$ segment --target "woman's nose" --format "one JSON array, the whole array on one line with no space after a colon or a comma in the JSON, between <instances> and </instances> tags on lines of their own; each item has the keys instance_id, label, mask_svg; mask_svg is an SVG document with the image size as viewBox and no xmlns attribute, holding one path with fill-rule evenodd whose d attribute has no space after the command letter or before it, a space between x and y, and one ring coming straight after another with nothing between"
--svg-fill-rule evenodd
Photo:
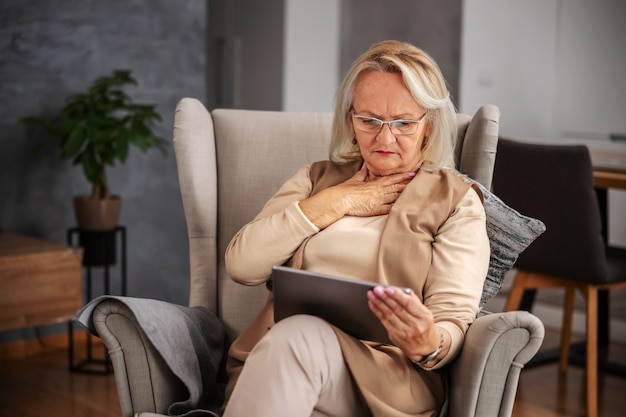
<instances>
[{"instance_id":1,"label":"woman's nose","mask_svg":"<svg viewBox=\"0 0 626 417\"><path fill-rule=\"evenodd\" d=\"M386 125L383 125L381 130L378 134L377 136L377 140L382 143L391 143L395 141L396 139L395 135L391 132L391 128L389 124L384 124Z\"/></svg>"}]
</instances>

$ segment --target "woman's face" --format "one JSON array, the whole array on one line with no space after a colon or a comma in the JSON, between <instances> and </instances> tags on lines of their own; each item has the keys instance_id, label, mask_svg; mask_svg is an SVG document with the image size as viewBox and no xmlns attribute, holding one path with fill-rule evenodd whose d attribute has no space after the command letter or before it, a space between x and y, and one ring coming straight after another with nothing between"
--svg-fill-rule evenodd
<instances>
[{"instance_id":1,"label":"woman's face","mask_svg":"<svg viewBox=\"0 0 626 417\"><path fill-rule=\"evenodd\" d=\"M354 114L376 118L385 121L401 119L418 120L425 114L425 109L420 106L403 83L401 74L377 71L364 73L357 79L353 96L353 108ZM361 153L368 168L370 175L383 176L402 172L415 171L421 162L424 137L429 134L430 126L425 118L418 124L416 132L409 135L394 135L388 125L383 125L379 133L369 133L354 129L355 136Z\"/></svg>"}]
</instances>

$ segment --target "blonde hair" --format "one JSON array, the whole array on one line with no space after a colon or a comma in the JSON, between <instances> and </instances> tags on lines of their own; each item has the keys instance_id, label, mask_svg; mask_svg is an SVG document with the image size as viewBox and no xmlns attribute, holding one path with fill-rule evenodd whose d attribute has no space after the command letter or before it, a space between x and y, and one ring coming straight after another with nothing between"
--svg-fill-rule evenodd
<instances>
[{"instance_id":1,"label":"blonde hair","mask_svg":"<svg viewBox=\"0 0 626 417\"><path fill-rule=\"evenodd\" d=\"M415 99L426 111L426 119L431 127L429 137L425 139L426 145L423 151L423 159L432 162L423 169L454 168L453 149L457 134L456 110L451 100L446 82L436 62L426 53L413 45L397 41L382 41L372 46L354 62L342 82L337 92L329 157L332 162L343 164L362 159L358 146L353 143L354 135L351 116L353 108L353 96L356 83L362 74L373 71L380 71L401 74L404 83Z\"/></svg>"}]
</instances>

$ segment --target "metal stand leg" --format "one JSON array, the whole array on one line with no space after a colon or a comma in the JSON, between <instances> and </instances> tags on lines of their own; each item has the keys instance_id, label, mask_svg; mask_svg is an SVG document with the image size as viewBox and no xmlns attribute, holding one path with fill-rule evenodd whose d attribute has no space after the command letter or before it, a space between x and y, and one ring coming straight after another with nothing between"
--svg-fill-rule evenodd
<instances>
[{"instance_id":1,"label":"metal stand leg","mask_svg":"<svg viewBox=\"0 0 626 417\"><path fill-rule=\"evenodd\" d=\"M92 267L102 267L104 277L103 288L105 296L111 293L110 278L110 267L116 264L116 243L119 236L120 244L120 279L121 295L125 296L127 288L126 275L126 230L124 226L118 226L115 230L101 232L83 231L75 227L68 230L67 240L70 246L74 246L75 235L79 237L83 246L87 241L96 246L90 248L89 244L85 245L83 263L85 270L86 303L93 299L92 290ZM74 345L74 330L73 321L68 323L69 363L69 371L94 374L108 374L112 372L111 362L106 351L103 358L96 358L93 354L94 347L91 334L86 333L86 344L85 359L76 362L76 351Z\"/></svg>"}]
</instances>

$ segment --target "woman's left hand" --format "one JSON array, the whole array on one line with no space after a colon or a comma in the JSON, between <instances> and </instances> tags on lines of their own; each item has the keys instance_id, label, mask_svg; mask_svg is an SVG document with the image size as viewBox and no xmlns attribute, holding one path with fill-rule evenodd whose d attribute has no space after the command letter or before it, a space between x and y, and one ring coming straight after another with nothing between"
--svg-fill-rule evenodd
<instances>
[{"instance_id":1,"label":"woman's left hand","mask_svg":"<svg viewBox=\"0 0 626 417\"><path fill-rule=\"evenodd\" d=\"M408 294L398 287L388 287L378 286L367 292L369 307L386 329L390 340L397 346L412 360L419 361L437 349L440 343L440 332L444 331L436 327L432 313L420 300L413 291ZM444 355L450 345L447 339L440 357Z\"/></svg>"}]
</instances>

